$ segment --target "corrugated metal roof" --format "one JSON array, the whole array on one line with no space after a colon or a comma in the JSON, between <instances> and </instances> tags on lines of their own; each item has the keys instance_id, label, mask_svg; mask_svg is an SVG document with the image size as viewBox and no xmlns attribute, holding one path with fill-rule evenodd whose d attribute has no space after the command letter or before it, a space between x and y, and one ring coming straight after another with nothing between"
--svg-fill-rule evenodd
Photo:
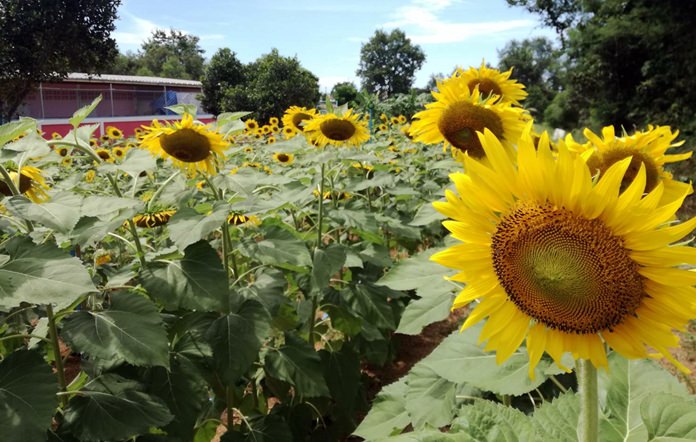
<instances>
[{"instance_id":1,"label":"corrugated metal roof","mask_svg":"<svg viewBox=\"0 0 696 442\"><path fill-rule=\"evenodd\" d=\"M201 81L168 78L139 76L104 74L100 75L83 73L69 73L66 80L71 81L82 82L132 84L171 86L194 87L201 87Z\"/></svg>"}]
</instances>

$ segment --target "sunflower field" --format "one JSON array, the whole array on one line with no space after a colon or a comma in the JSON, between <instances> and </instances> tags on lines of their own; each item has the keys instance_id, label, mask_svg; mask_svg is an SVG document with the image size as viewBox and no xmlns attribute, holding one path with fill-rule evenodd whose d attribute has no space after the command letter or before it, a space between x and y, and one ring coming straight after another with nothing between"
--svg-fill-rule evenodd
<instances>
[{"instance_id":1,"label":"sunflower field","mask_svg":"<svg viewBox=\"0 0 696 442\"><path fill-rule=\"evenodd\" d=\"M249 112L224 113L208 126L196 120L196 109L185 104L171 107L181 118L173 122L154 121L129 137L113 126L97 139L97 125L84 122L100 100L75 112L68 135L43 134L31 118L0 125L0 416L1 441L539 441L637 441L696 440L696 408L691 359L675 356L682 348L696 353L692 319L696 318L696 253L689 243L696 218L680 220L676 214L693 189L664 168L690 157L672 127L652 126L630 133L617 133L612 126L556 140L537 130L523 103L527 92L509 74L484 67L459 70L437 84L433 101L411 118L399 115L364 115L350 108L329 106L326 113L294 106L266 123L248 118ZM444 339L388 382L381 378L408 341L437 324L445 324Z\"/></svg>"}]
</instances>

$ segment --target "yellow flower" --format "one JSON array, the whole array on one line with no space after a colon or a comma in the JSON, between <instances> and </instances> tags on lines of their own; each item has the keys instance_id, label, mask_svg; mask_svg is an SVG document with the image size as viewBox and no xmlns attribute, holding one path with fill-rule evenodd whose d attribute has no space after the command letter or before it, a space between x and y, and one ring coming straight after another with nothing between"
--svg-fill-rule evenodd
<instances>
[{"instance_id":1,"label":"yellow flower","mask_svg":"<svg viewBox=\"0 0 696 442\"><path fill-rule=\"evenodd\" d=\"M40 169L32 166L23 166L18 177L16 170L8 170L10 178L18 189L20 194L24 195L32 201L36 203L40 203L45 201L49 198L46 190L49 188L42 174ZM7 196L12 196L12 193L7 183L0 177L0 194Z\"/></svg>"},{"instance_id":2,"label":"yellow flower","mask_svg":"<svg viewBox=\"0 0 696 442\"><path fill-rule=\"evenodd\" d=\"M89 141L90 148L91 147L95 147L99 144L97 139L95 138L91 138Z\"/></svg>"},{"instance_id":3,"label":"yellow flower","mask_svg":"<svg viewBox=\"0 0 696 442\"><path fill-rule=\"evenodd\" d=\"M119 160L122 160L125 156L126 153L128 149L119 147L114 147L112 150L113 157Z\"/></svg>"},{"instance_id":4,"label":"yellow flower","mask_svg":"<svg viewBox=\"0 0 696 442\"><path fill-rule=\"evenodd\" d=\"M86 183L92 183L94 180L96 176L96 174L95 170L91 169L85 173L85 174L84 178Z\"/></svg>"},{"instance_id":5,"label":"yellow flower","mask_svg":"<svg viewBox=\"0 0 696 442\"><path fill-rule=\"evenodd\" d=\"M466 72L460 68L456 71L455 75L460 76L471 91L477 88L483 97L496 96L499 101L505 103L510 103L519 106L521 101L523 101L527 95L523 84L519 83L515 80L511 80L512 69L501 73L498 69L487 68L484 61L479 68L470 67Z\"/></svg>"},{"instance_id":6,"label":"yellow flower","mask_svg":"<svg viewBox=\"0 0 696 442\"><path fill-rule=\"evenodd\" d=\"M427 109L414 115L415 120L411 124L410 133L415 141L431 144L444 143L445 148L450 147L453 155L457 160L462 161L466 152L470 157L480 158L485 154L476 132L481 133L487 128L510 149L517 140L530 117L523 109L512 106L508 103L498 103L495 98L483 97L478 90L470 91L463 78L455 76L438 83L439 92L431 92L436 99L434 103L425 104Z\"/></svg>"},{"instance_id":7,"label":"yellow flower","mask_svg":"<svg viewBox=\"0 0 696 442\"><path fill-rule=\"evenodd\" d=\"M276 142L276 138L273 136L271 136L266 140L267 144L274 144Z\"/></svg>"},{"instance_id":8,"label":"yellow flower","mask_svg":"<svg viewBox=\"0 0 696 442\"><path fill-rule=\"evenodd\" d=\"M60 146L55 149L55 150L58 155L62 157L65 157L69 154L70 150L67 146Z\"/></svg>"},{"instance_id":9,"label":"yellow flower","mask_svg":"<svg viewBox=\"0 0 696 442\"><path fill-rule=\"evenodd\" d=\"M370 138L369 131L364 121L360 121L360 114L352 114L352 110L348 110L344 115L340 116L333 114L318 115L306 123L305 132L312 143L319 147L323 147L329 144L338 146L346 144L355 146L359 146Z\"/></svg>"},{"instance_id":10,"label":"yellow flower","mask_svg":"<svg viewBox=\"0 0 696 442\"><path fill-rule=\"evenodd\" d=\"M242 150L246 153L250 153L253 152L253 148L251 146L247 146Z\"/></svg>"},{"instance_id":11,"label":"yellow flower","mask_svg":"<svg viewBox=\"0 0 696 442\"><path fill-rule=\"evenodd\" d=\"M103 161L108 162L113 162L114 160L110 152L106 149L100 148L101 149L96 149L96 153Z\"/></svg>"},{"instance_id":12,"label":"yellow flower","mask_svg":"<svg viewBox=\"0 0 696 442\"><path fill-rule=\"evenodd\" d=\"M51 136L53 140L62 139L61 133L53 132Z\"/></svg>"},{"instance_id":13,"label":"yellow flower","mask_svg":"<svg viewBox=\"0 0 696 442\"><path fill-rule=\"evenodd\" d=\"M163 210L151 213L145 213L134 216L133 220L136 226L146 228L151 228L161 226L167 224L171 218L176 212L176 210L171 209L169 210Z\"/></svg>"},{"instance_id":14,"label":"yellow flower","mask_svg":"<svg viewBox=\"0 0 696 442\"><path fill-rule=\"evenodd\" d=\"M388 131L388 126L385 124L381 124L378 126L378 130L382 132L384 132Z\"/></svg>"},{"instance_id":15,"label":"yellow flower","mask_svg":"<svg viewBox=\"0 0 696 442\"><path fill-rule=\"evenodd\" d=\"M316 116L316 109L308 109L304 107L292 106L286 110L282 118L283 127L291 127L298 133L304 131L304 124L305 124Z\"/></svg>"},{"instance_id":16,"label":"yellow flower","mask_svg":"<svg viewBox=\"0 0 696 442\"><path fill-rule=\"evenodd\" d=\"M257 121L253 119L249 119L245 121L245 125L248 132L252 132L256 131L259 127L259 125Z\"/></svg>"},{"instance_id":17,"label":"yellow flower","mask_svg":"<svg viewBox=\"0 0 696 442\"><path fill-rule=\"evenodd\" d=\"M597 172L603 174L614 164L627 158L631 158L631 163L622 183L622 188L626 188L632 181L642 165L646 168L647 179L645 191L650 193L661 181L664 185L663 202L673 200L679 197L690 185L674 180L669 172L664 169L665 164L688 159L693 152L688 152L681 154L666 154L668 149L682 145L683 141L674 143L679 131L674 132L667 126L649 126L647 131L637 131L634 135L617 137L613 126L603 127L601 138L588 129L584 129L584 135L589 141L583 144L575 142L571 134L559 142L572 151L579 152L586 160L593 174Z\"/></svg>"},{"instance_id":18,"label":"yellow flower","mask_svg":"<svg viewBox=\"0 0 696 442\"><path fill-rule=\"evenodd\" d=\"M61 165L65 167L69 167L72 166L73 162L73 161L72 157L66 157L61 160Z\"/></svg>"},{"instance_id":19,"label":"yellow flower","mask_svg":"<svg viewBox=\"0 0 696 442\"><path fill-rule=\"evenodd\" d=\"M405 116L403 115L399 115L397 118L397 122L400 124L405 124L407 120Z\"/></svg>"},{"instance_id":20,"label":"yellow flower","mask_svg":"<svg viewBox=\"0 0 696 442\"><path fill-rule=\"evenodd\" d=\"M284 138L289 139L290 139L297 135L298 133L293 127L289 126L285 126L282 131Z\"/></svg>"},{"instance_id":21,"label":"yellow flower","mask_svg":"<svg viewBox=\"0 0 696 442\"><path fill-rule=\"evenodd\" d=\"M111 139L115 140L122 139L123 137L123 132L119 129L113 126L107 126L106 131L106 135Z\"/></svg>"},{"instance_id":22,"label":"yellow flower","mask_svg":"<svg viewBox=\"0 0 696 442\"><path fill-rule=\"evenodd\" d=\"M381 121L386 123L389 120L387 115L383 113L381 114L380 114L379 118Z\"/></svg>"},{"instance_id":23,"label":"yellow flower","mask_svg":"<svg viewBox=\"0 0 696 442\"><path fill-rule=\"evenodd\" d=\"M261 222L259 218L253 215L246 215L239 213L235 212L228 215L227 220L228 224L234 225L236 226L245 225L249 226L254 225L259 225Z\"/></svg>"},{"instance_id":24,"label":"yellow flower","mask_svg":"<svg viewBox=\"0 0 696 442\"><path fill-rule=\"evenodd\" d=\"M107 253L103 254L101 254L95 257L95 266L97 267L102 266L111 262L111 256Z\"/></svg>"},{"instance_id":25,"label":"yellow flower","mask_svg":"<svg viewBox=\"0 0 696 442\"><path fill-rule=\"evenodd\" d=\"M157 121L153 121L153 125L147 128L148 132L144 136L141 146L147 148L154 154L166 158L170 158L175 166L187 171L190 175L194 175L197 171L211 175L216 173L217 159L223 157L224 149L229 145L223 140L223 135L213 130L209 126L195 123L191 114L184 114L181 121L162 127Z\"/></svg>"},{"instance_id":26,"label":"yellow flower","mask_svg":"<svg viewBox=\"0 0 696 442\"><path fill-rule=\"evenodd\" d=\"M661 205L660 198L665 186L661 183L645 195L646 169L641 165L631 184L621 192L621 183L631 159L617 162L595 181L584 160L561 146L557 155L551 151L547 134L542 135L536 151L528 126L513 158L491 131L486 130L480 139L487 161L478 161L470 157L464 159L465 172L451 175L457 192L446 190L446 201L434 203L435 208L450 219L442 223L460 243L432 256L433 261L460 271L451 279L467 284L455 299L453 308L460 308L478 299L462 328L467 328L488 317L478 340L486 342L485 351L495 350L498 364L504 362L525 340L530 359L529 373L531 377L543 353L547 353L561 366L561 356L568 351L577 359L588 359L597 367L607 366L605 344L627 358L646 358L653 349L682 369L669 352L680 340L672 332L696 316L696 273L679 267L696 263L696 248L674 244L696 227L696 218L680 224L669 224L679 206L674 203ZM681 203L688 193L684 191L677 202Z\"/></svg>"},{"instance_id":27,"label":"yellow flower","mask_svg":"<svg viewBox=\"0 0 696 442\"><path fill-rule=\"evenodd\" d=\"M273 155L273 159L278 162L284 164L291 164L294 160L294 155L291 153L287 153L277 152Z\"/></svg>"},{"instance_id":28,"label":"yellow flower","mask_svg":"<svg viewBox=\"0 0 696 442\"><path fill-rule=\"evenodd\" d=\"M272 126L278 126L279 124L279 119L276 117L271 117L269 120L269 124Z\"/></svg>"}]
</instances>

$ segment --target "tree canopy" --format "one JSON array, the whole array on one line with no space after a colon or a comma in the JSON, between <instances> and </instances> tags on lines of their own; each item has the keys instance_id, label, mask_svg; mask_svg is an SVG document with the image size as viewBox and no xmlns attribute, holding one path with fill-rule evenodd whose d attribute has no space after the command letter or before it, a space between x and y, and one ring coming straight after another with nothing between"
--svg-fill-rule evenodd
<instances>
[{"instance_id":1,"label":"tree canopy","mask_svg":"<svg viewBox=\"0 0 696 442\"><path fill-rule=\"evenodd\" d=\"M0 4L0 117L6 120L11 118L27 96L39 82L65 78L70 71L97 72L109 65L117 54L116 42L110 35L115 28L114 23L121 0L3 0Z\"/></svg>"},{"instance_id":2,"label":"tree canopy","mask_svg":"<svg viewBox=\"0 0 696 442\"><path fill-rule=\"evenodd\" d=\"M350 104L354 102L358 96L359 92L355 85L351 82L346 81L344 82L340 82L334 85L331 91L331 96L337 101L338 105L349 103Z\"/></svg>"},{"instance_id":3,"label":"tree canopy","mask_svg":"<svg viewBox=\"0 0 696 442\"><path fill-rule=\"evenodd\" d=\"M398 29L394 29L389 34L382 30L377 30L367 43L362 45L359 68L355 73L362 79L362 86L368 93L376 93L383 99L398 93L408 93L415 79L415 74L422 66L426 58L424 53L418 45L414 45L404 32Z\"/></svg>"},{"instance_id":4,"label":"tree canopy","mask_svg":"<svg viewBox=\"0 0 696 442\"><path fill-rule=\"evenodd\" d=\"M228 48L220 48L212 57L209 63L205 68L203 77L201 80L203 93L201 103L206 111L213 114L217 114L221 113L221 102L226 90L244 83L246 79L244 65L240 62L235 53Z\"/></svg>"}]
</instances>

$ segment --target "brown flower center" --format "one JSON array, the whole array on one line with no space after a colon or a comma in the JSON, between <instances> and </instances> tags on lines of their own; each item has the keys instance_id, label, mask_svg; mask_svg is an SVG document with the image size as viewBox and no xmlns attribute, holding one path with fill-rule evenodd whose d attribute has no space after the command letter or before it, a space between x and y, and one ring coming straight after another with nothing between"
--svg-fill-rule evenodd
<instances>
[{"instance_id":1,"label":"brown flower center","mask_svg":"<svg viewBox=\"0 0 696 442\"><path fill-rule=\"evenodd\" d=\"M32 179L24 174L20 174L19 183L19 189L20 194L23 194L30 190L32 186ZM6 196L12 196L12 193L8 185L4 181L0 181L0 193ZM13 174L15 172L10 172Z\"/></svg>"},{"instance_id":2,"label":"brown flower center","mask_svg":"<svg viewBox=\"0 0 696 442\"><path fill-rule=\"evenodd\" d=\"M338 141L345 141L351 138L354 134L356 130L354 124L348 121L342 119L334 118L324 122L320 125L320 129L323 135L331 140Z\"/></svg>"},{"instance_id":3,"label":"brown flower center","mask_svg":"<svg viewBox=\"0 0 696 442\"><path fill-rule=\"evenodd\" d=\"M598 219L589 220L575 215L566 209L559 209L547 205L522 205L503 217L492 240L493 263L496 274L511 301L523 312L550 328L572 333L587 334L613 328L635 312L645 295L642 278L638 272L638 264L631 259L620 238L616 236Z\"/></svg>"},{"instance_id":4,"label":"brown flower center","mask_svg":"<svg viewBox=\"0 0 696 442\"><path fill-rule=\"evenodd\" d=\"M480 106L477 106L471 103L461 101L448 106L444 111L438 122L438 128L448 142L454 147L464 152L468 152L472 157L480 158L486 155L475 132L483 132L485 128L489 129L499 139L503 139L503 128L502 121L495 112Z\"/></svg>"},{"instance_id":5,"label":"brown flower center","mask_svg":"<svg viewBox=\"0 0 696 442\"><path fill-rule=\"evenodd\" d=\"M595 153L589 158L587 163L592 173L599 171L602 175L614 164L631 156L631 161L625 174L621 184L621 191L625 190L633 181L639 172L641 164L645 164L646 178L646 184L644 192L649 192L656 187L660 179L660 168L650 156L629 148L612 148L599 153Z\"/></svg>"},{"instance_id":6,"label":"brown flower center","mask_svg":"<svg viewBox=\"0 0 696 442\"><path fill-rule=\"evenodd\" d=\"M210 155L211 147L208 138L192 129L188 128L183 128L171 134L160 136L160 142L163 150L168 154L178 160L183 162L190 163L198 162L206 159Z\"/></svg>"},{"instance_id":7,"label":"brown flower center","mask_svg":"<svg viewBox=\"0 0 696 442\"><path fill-rule=\"evenodd\" d=\"M297 130L300 131L304 131L304 127L300 124L305 120L309 120L312 118L311 115L305 113L299 112L295 113L292 117L292 123Z\"/></svg>"},{"instance_id":8,"label":"brown flower center","mask_svg":"<svg viewBox=\"0 0 696 442\"><path fill-rule=\"evenodd\" d=\"M288 162L290 158L289 157L288 155L284 153L279 153L277 157L279 161L283 163Z\"/></svg>"},{"instance_id":9,"label":"brown flower center","mask_svg":"<svg viewBox=\"0 0 696 442\"><path fill-rule=\"evenodd\" d=\"M473 91L477 85L480 93L485 97L492 94L502 96L502 91L499 85L494 81L485 77L484 79L475 79L471 80L468 84L469 90Z\"/></svg>"}]
</instances>

